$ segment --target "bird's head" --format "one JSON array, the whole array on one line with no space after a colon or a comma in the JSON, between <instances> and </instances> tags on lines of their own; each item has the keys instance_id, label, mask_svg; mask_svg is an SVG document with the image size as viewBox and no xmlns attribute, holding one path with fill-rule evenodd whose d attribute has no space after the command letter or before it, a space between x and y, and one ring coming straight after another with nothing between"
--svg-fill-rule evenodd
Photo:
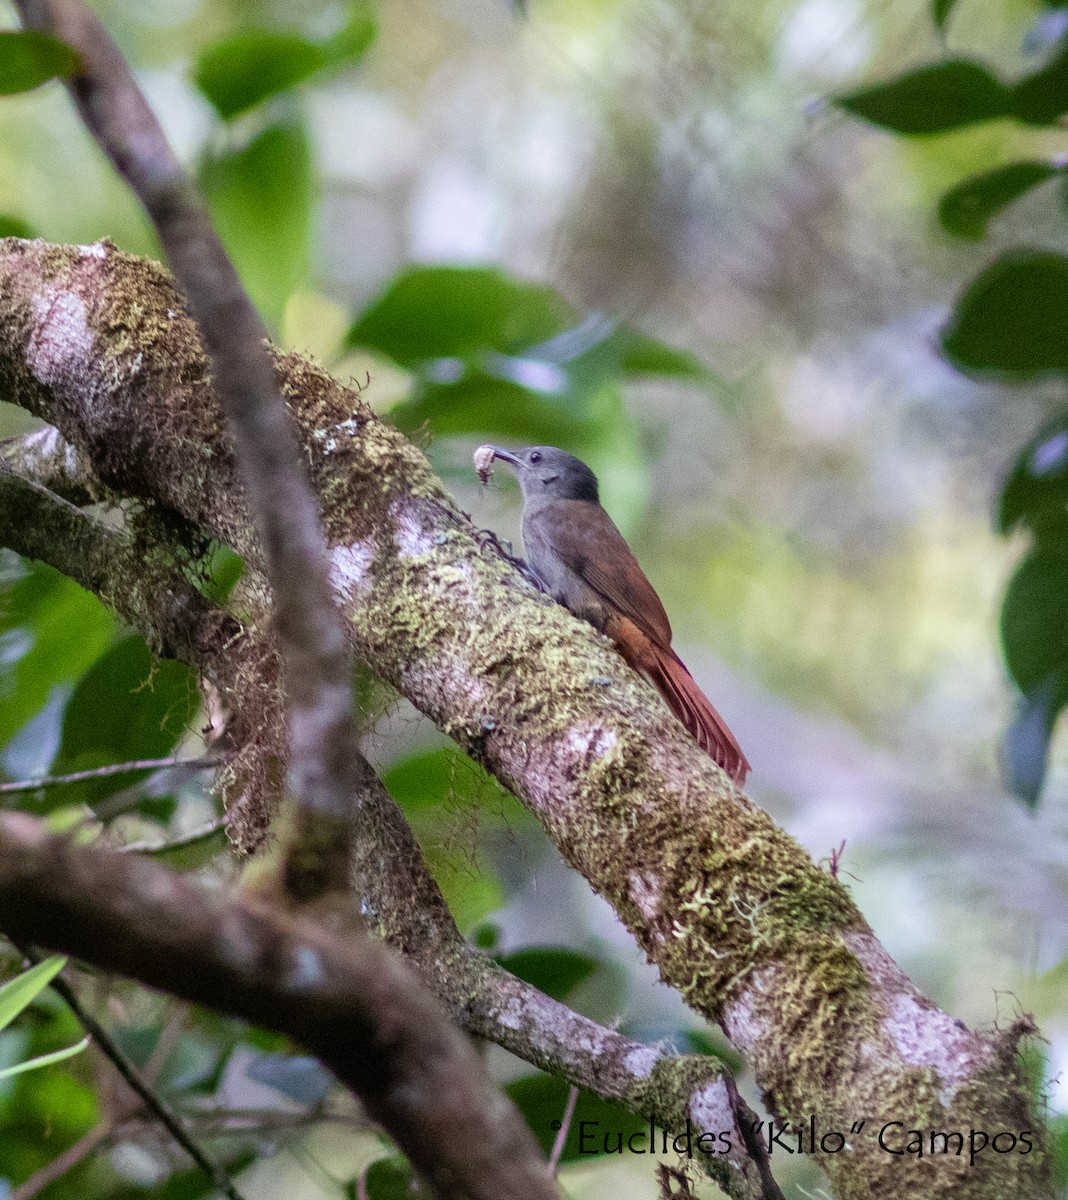
<instances>
[{"instance_id":1,"label":"bird's head","mask_svg":"<svg viewBox=\"0 0 1068 1200\"><path fill-rule=\"evenodd\" d=\"M598 481L592 470L579 459L563 450L549 446L532 446L513 452L494 446L482 447L480 452L493 452L490 461L497 459L507 463L515 472L525 500L552 499L574 499L598 502Z\"/></svg>"}]
</instances>

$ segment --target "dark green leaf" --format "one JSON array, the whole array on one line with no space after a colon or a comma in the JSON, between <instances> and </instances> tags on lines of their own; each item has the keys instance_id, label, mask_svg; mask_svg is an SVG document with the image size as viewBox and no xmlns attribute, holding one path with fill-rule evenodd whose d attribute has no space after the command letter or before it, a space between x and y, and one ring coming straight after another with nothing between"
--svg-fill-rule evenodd
<instances>
[{"instance_id":1,"label":"dark green leaf","mask_svg":"<svg viewBox=\"0 0 1068 1200\"><path fill-rule=\"evenodd\" d=\"M499 946L501 938L501 931L498 925L488 921L479 925L469 933L469 940L474 946L491 954L495 952Z\"/></svg>"},{"instance_id":2,"label":"dark green leaf","mask_svg":"<svg viewBox=\"0 0 1068 1200\"><path fill-rule=\"evenodd\" d=\"M393 1157L378 1160L369 1166L364 1179L364 1195L370 1200L412 1200L421 1193L416 1190L417 1184L411 1168L406 1159L398 1155ZM355 1200L360 1194L359 1183L355 1181L345 1187L348 1200Z\"/></svg>"},{"instance_id":3,"label":"dark green leaf","mask_svg":"<svg viewBox=\"0 0 1068 1200\"><path fill-rule=\"evenodd\" d=\"M1007 533L1024 521L1039 535L1056 540L1068 540L1068 420L1063 415L1044 427L1032 440L1017 459L1003 489L998 508L997 525L1000 532Z\"/></svg>"},{"instance_id":4,"label":"dark green leaf","mask_svg":"<svg viewBox=\"0 0 1068 1200\"><path fill-rule=\"evenodd\" d=\"M1062 115L1068 111L1068 45L1062 44L1043 68L1019 80L1010 92L1010 113L1024 123L1041 126L1054 125Z\"/></svg>"},{"instance_id":5,"label":"dark green leaf","mask_svg":"<svg viewBox=\"0 0 1068 1200\"><path fill-rule=\"evenodd\" d=\"M80 676L104 650L112 638L116 623L97 599L50 568L23 562L12 555L0 553L0 746L6 743L17 730L42 710L54 690Z\"/></svg>"},{"instance_id":6,"label":"dark green leaf","mask_svg":"<svg viewBox=\"0 0 1068 1200\"><path fill-rule=\"evenodd\" d=\"M634 1139L632 1152L649 1152L648 1142L649 1122L586 1091L579 1094L561 1160L567 1162L606 1153L625 1153L629 1137ZM567 1104L569 1087L565 1082L543 1074L522 1077L506 1088L546 1154L551 1153Z\"/></svg>"},{"instance_id":7,"label":"dark green leaf","mask_svg":"<svg viewBox=\"0 0 1068 1200\"><path fill-rule=\"evenodd\" d=\"M989 222L1007 206L1036 186L1063 172L1063 166L1041 161L1025 161L1007 165L985 173L968 178L944 194L939 205L939 219L946 229L957 236L971 240L979 240L985 235Z\"/></svg>"},{"instance_id":8,"label":"dark green leaf","mask_svg":"<svg viewBox=\"0 0 1068 1200\"><path fill-rule=\"evenodd\" d=\"M219 545L214 548L208 564L207 579L204 589L206 595L215 605L223 605L229 596L233 588L243 575L244 565L243 559L228 547Z\"/></svg>"},{"instance_id":9,"label":"dark green leaf","mask_svg":"<svg viewBox=\"0 0 1068 1200\"><path fill-rule=\"evenodd\" d=\"M1052 732L1066 694L1065 680L1052 676L1033 689L1024 697L1017 716L1005 734L1003 762L1007 788L1032 810L1036 808L1046 774Z\"/></svg>"},{"instance_id":10,"label":"dark green leaf","mask_svg":"<svg viewBox=\"0 0 1068 1200\"><path fill-rule=\"evenodd\" d=\"M600 964L596 959L564 947L530 947L499 956L496 960L508 971L555 999L562 1000L597 970Z\"/></svg>"},{"instance_id":11,"label":"dark green leaf","mask_svg":"<svg viewBox=\"0 0 1068 1200\"><path fill-rule=\"evenodd\" d=\"M953 8L957 0L932 0L932 17L936 26L940 31L944 31L947 22Z\"/></svg>"},{"instance_id":12,"label":"dark green leaf","mask_svg":"<svg viewBox=\"0 0 1068 1200\"><path fill-rule=\"evenodd\" d=\"M311 152L305 127L299 122L287 122L268 127L243 149L213 155L203 163L201 177L216 225L257 306L272 321L277 321L289 296L307 276L310 251L311 216L314 187Z\"/></svg>"},{"instance_id":13,"label":"dark green leaf","mask_svg":"<svg viewBox=\"0 0 1068 1200\"><path fill-rule=\"evenodd\" d=\"M373 7L367 0L356 0L350 7L349 19L340 31L320 44L331 65L345 66L354 64L361 59L373 43L377 34L377 24Z\"/></svg>"},{"instance_id":14,"label":"dark green leaf","mask_svg":"<svg viewBox=\"0 0 1068 1200\"><path fill-rule=\"evenodd\" d=\"M199 708L199 697L191 669L172 660L155 661L139 637L122 641L105 653L80 680L65 709L60 747L52 765L52 773L63 773L144 758L158 758L170 754ZM50 803L98 802L143 776L125 774L53 790Z\"/></svg>"},{"instance_id":15,"label":"dark green leaf","mask_svg":"<svg viewBox=\"0 0 1068 1200\"><path fill-rule=\"evenodd\" d=\"M966 288L942 334L942 347L947 357L962 371L1003 375L1014 382L1068 370L1068 258L1049 252L1013 251L999 258Z\"/></svg>"},{"instance_id":16,"label":"dark green leaf","mask_svg":"<svg viewBox=\"0 0 1068 1200\"><path fill-rule=\"evenodd\" d=\"M193 77L196 85L224 119L229 119L258 105L270 96L297 86L326 66L329 60L320 46L297 35L266 31L259 31L234 35L204 50L197 61Z\"/></svg>"},{"instance_id":17,"label":"dark green leaf","mask_svg":"<svg viewBox=\"0 0 1068 1200\"><path fill-rule=\"evenodd\" d=\"M382 776L384 786L407 814L439 807L456 786L457 754L447 748L439 748L410 756L390 768Z\"/></svg>"},{"instance_id":18,"label":"dark green leaf","mask_svg":"<svg viewBox=\"0 0 1068 1200\"><path fill-rule=\"evenodd\" d=\"M223 118L228 120L257 106L272 96L293 89L321 72L351 65L360 60L374 41L377 29L372 6L365 0L358 0L350 6L348 21L336 34L318 43L298 34L267 30L243 32L223 39L201 53L194 69L194 82Z\"/></svg>"},{"instance_id":19,"label":"dark green leaf","mask_svg":"<svg viewBox=\"0 0 1068 1200\"><path fill-rule=\"evenodd\" d=\"M881 127L903 134L933 134L1008 115L1011 92L982 65L966 60L954 60L912 70L891 81L838 96L833 101L851 113Z\"/></svg>"},{"instance_id":20,"label":"dark green leaf","mask_svg":"<svg viewBox=\"0 0 1068 1200\"><path fill-rule=\"evenodd\" d=\"M355 322L347 335L347 344L376 350L406 368L434 359L466 359L492 349L505 354L529 347L562 332L575 320L571 309L550 287L514 280L495 268L436 266L420 266L404 270Z\"/></svg>"},{"instance_id":21,"label":"dark green leaf","mask_svg":"<svg viewBox=\"0 0 1068 1200\"><path fill-rule=\"evenodd\" d=\"M636 331L623 327L618 331L619 365L624 376L652 376L681 379L704 383L716 380L714 373L693 354L672 347L663 342Z\"/></svg>"},{"instance_id":22,"label":"dark green leaf","mask_svg":"<svg viewBox=\"0 0 1068 1200\"><path fill-rule=\"evenodd\" d=\"M88 1073L85 1060L77 1059L45 1071L26 1073L6 1082L0 1090L0 1177L23 1179L53 1160L101 1120L95 1086L85 1081ZM14 1048L18 1058L37 1057L69 1046L85 1034L77 1021L55 993L45 991L20 1025L19 1033L25 1035ZM63 1180L69 1189L63 1192L64 1196L79 1196L78 1184L86 1182L77 1169ZM9 1065L13 1056L5 1052L3 1065Z\"/></svg>"},{"instance_id":23,"label":"dark green leaf","mask_svg":"<svg viewBox=\"0 0 1068 1200\"><path fill-rule=\"evenodd\" d=\"M1068 677L1068 554L1039 549L1025 558L1009 583L1001 614L1001 637L1006 664L1018 688L1026 695L1053 679Z\"/></svg>"},{"instance_id":24,"label":"dark green leaf","mask_svg":"<svg viewBox=\"0 0 1068 1200\"><path fill-rule=\"evenodd\" d=\"M446 802L453 810L460 804L469 804L501 797L501 789L485 770L452 745L440 747L410 756L389 768L383 775L383 781L390 793L410 816L439 810Z\"/></svg>"},{"instance_id":25,"label":"dark green leaf","mask_svg":"<svg viewBox=\"0 0 1068 1200\"><path fill-rule=\"evenodd\" d=\"M0 213L0 237L11 237L27 239L33 239L36 235L32 227L24 220L15 216Z\"/></svg>"},{"instance_id":26,"label":"dark green leaf","mask_svg":"<svg viewBox=\"0 0 1068 1200\"><path fill-rule=\"evenodd\" d=\"M586 412L566 394L558 399L535 395L519 386L473 371L459 383L443 386L424 384L417 388L412 398L389 409L389 420L403 432L414 432L426 421L437 436L457 435L477 432L481 435L511 439L521 443L577 446L590 429Z\"/></svg>"},{"instance_id":27,"label":"dark green leaf","mask_svg":"<svg viewBox=\"0 0 1068 1200\"><path fill-rule=\"evenodd\" d=\"M64 956L52 956L29 968L0 986L0 1030L5 1027L25 1010L50 983L66 964L67 960Z\"/></svg>"},{"instance_id":28,"label":"dark green leaf","mask_svg":"<svg viewBox=\"0 0 1068 1200\"><path fill-rule=\"evenodd\" d=\"M30 90L54 78L67 78L80 68L80 59L74 50L63 42L47 34L34 31L0 31L0 94L9 95Z\"/></svg>"}]
</instances>

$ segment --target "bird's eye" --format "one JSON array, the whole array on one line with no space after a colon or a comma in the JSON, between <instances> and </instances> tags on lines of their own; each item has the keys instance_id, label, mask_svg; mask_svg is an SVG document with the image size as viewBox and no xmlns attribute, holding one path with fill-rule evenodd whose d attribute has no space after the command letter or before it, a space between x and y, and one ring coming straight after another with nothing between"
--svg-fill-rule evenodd
<instances>
[{"instance_id":1,"label":"bird's eye","mask_svg":"<svg viewBox=\"0 0 1068 1200\"><path fill-rule=\"evenodd\" d=\"M542 461L542 456L540 452L536 451L532 451L529 456L529 462L532 464L536 464Z\"/></svg>"}]
</instances>

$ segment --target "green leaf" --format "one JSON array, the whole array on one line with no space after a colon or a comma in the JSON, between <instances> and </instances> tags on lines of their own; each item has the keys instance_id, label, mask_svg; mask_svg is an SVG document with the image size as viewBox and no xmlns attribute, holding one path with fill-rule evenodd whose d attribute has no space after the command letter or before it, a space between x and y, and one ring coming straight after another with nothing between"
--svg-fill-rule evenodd
<instances>
[{"instance_id":1,"label":"green leaf","mask_svg":"<svg viewBox=\"0 0 1068 1200\"><path fill-rule=\"evenodd\" d=\"M58 774L144 758L156 759L170 754L199 708L199 697L191 669L170 659L156 662L141 638L128 638L108 650L80 680L65 709L60 747L52 765L52 772ZM147 772L97 779L55 790L56 802L72 803L75 795L90 805L146 776Z\"/></svg>"},{"instance_id":2,"label":"green leaf","mask_svg":"<svg viewBox=\"0 0 1068 1200\"><path fill-rule=\"evenodd\" d=\"M1008 534L1020 523L1027 523L1036 534L1058 540L1068 540L1068 420L1068 416L1062 415L1042 428L1018 457L1003 488L998 507L997 526L999 532Z\"/></svg>"},{"instance_id":3,"label":"green leaf","mask_svg":"<svg viewBox=\"0 0 1068 1200\"><path fill-rule=\"evenodd\" d=\"M0 746L42 710L55 690L80 676L100 655L112 639L116 621L93 595L51 569L0 552Z\"/></svg>"},{"instance_id":4,"label":"green leaf","mask_svg":"<svg viewBox=\"0 0 1068 1200\"><path fill-rule=\"evenodd\" d=\"M953 8L957 0L932 0L932 18L938 30L944 32L946 24Z\"/></svg>"},{"instance_id":5,"label":"green leaf","mask_svg":"<svg viewBox=\"0 0 1068 1200\"><path fill-rule=\"evenodd\" d=\"M415 1178L410 1165L401 1155L377 1160L367 1169L363 1182L362 1195L369 1200L412 1200L419 1195ZM354 1181L346 1186L347 1200L355 1200L361 1193L358 1181Z\"/></svg>"},{"instance_id":6,"label":"green leaf","mask_svg":"<svg viewBox=\"0 0 1068 1200\"><path fill-rule=\"evenodd\" d=\"M435 810L441 806L447 797L455 793L458 782L462 785L466 772L460 769L460 755L446 746L410 756L389 768L382 776L385 787L408 815ZM464 765L474 771L481 770L466 759Z\"/></svg>"},{"instance_id":7,"label":"green leaf","mask_svg":"<svg viewBox=\"0 0 1068 1200\"><path fill-rule=\"evenodd\" d=\"M966 60L953 60L908 71L894 80L835 97L833 103L878 126L903 134L923 135L938 133L1009 115L1011 92L982 65Z\"/></svg>"},{"instance_id":8,"label":"green leaf","mask_svg":"<svg viewBox=\"0 0 1068 1200\"><path fill-rule=\"evenodd\" d=\"M350 7L349 18L343 28L320 44L330 64L340 66L352 65L362 59L377 37L377 23L373 5L367 0L356 0Z\"/></svg>"},{"instance_id":9,"label":"green leaf","mask_svg":"<svg viewBox=\"0 0 1068 1200\"><path fill-rule=\"evenodd\" d=\"M239 34L225 39L201 52L194 69L193 82L224 119L230 119L256 106L269 97L302 83L327 65L328 57L320 46L297 35L266 31Z\"/></svg>"},{"instance_id":10,"label":"green leaf","mask_svg":"<svg viewBox=\"0 0 1068 1200\"><path fill-rule=\"evenodd\" d=\"M471 807L483 799L489 803L479 805L483 820L491 818L490 804L500 805L501 790L482 768L456 749L447 746L412 756L393 767L383 775L383 782L405 812L426 852L427 862L459 927L466 932L503 904L503 892L491 860L477 846L458 851L454 844L456 811Z\"/></svg>"},{"instance_id":11,"label":"green leaf","mask_svg":"<svg viewBox=\"0 0 1068 1200\"><path fill-rule=\"evenodd\" d=\"M941 336L942 348L949 360L962 371L984 374L994 373L1018 382L1043 375L1068 371L1068 258L1051 252L1011 251L997 260L967 286Z\"/></svg>"},{"instance_id":12,"label":"green leaf","mask_svg":"<svg viewBox=\"0 0 1068 1200\"><path fill-rule=\"evenodd\" d=\"M32 239L37 235L31 226L21 218L7 214L0 214L0 237L12 237L26 239Z\"/></svg>"},{"instance_id":13,"label":"green leaf","mask_svg":"<svg viewBox=\"0 0 1068 1200\"><path fill-rule=\"evenodd\" d=\"M1050 679L1068 678L1068 554L1039 548L1027 556L1018 567L1008 586L1001 613L1001 635L1005 661L1018 688L1026 695Z\"/></svg>"},{"instance_id":14,"label":"green leaf","mask_svg":"<svg viewBox=\"0 0 1068 1200\"><path fill-rule=\"evenodd\" d=\"M657 339L622 326L617 334L620 370L624 376L651 376L689 380L701 383L719 382L718 378L705 363L689 352L676 349Z\"/></svg>"},{"instance_id":15,"label":"green leaf","mask_svg":"<svg viewBox=\"0 0 1068 1200\"><path fill-rule=\"evenodd\" d=\"M353 3L348 21L338 33L322 42L315 42L297 34L266 30L244 32L225 38L200 53L193 72L193 82L226 121L259 105L272 96L291 90L325 70L347 66L359 61L373 42L376 32L375 18L368 3Z\"/></svg>"},{"instance_id":16,"label":"green leaf","mask_svg":"<svg viewBox=\"0 0 1068 1200\"><path fill-rule=\"evenodd\" d=\"M597 959L563 947L532 947L497 956L498 963L513 974L555 999L562 1000L597 970L600 964Z\"/></svg>"},{"instance_id":17,"label":"green leaf","mask_svg":"<svg viewBox=\"0 0 1068 1200\"><path fill-rule=\"evenodd\" d=\"M60 1062L81 1052L89 1045L90 1039L87 1035L76 1044L53 1052L35 1057L4 1069L0 1071L0 1079L8 1078L26 1071L39 1069Z\"/></svg>"},{"instance_id":18,"label":"green leaf","mask_svg":"<svg viewBox=\"0 0 1068 1200\"><path fill-rule=\"evenodd\" d=\"M67 959L62 956L51 956L23 972L0 987L0 1030L4 1029L34 1001L66 965Z\"/></svg>"},{"instance_id":19,"label":"green leaf","mask_svg":"<svg viewBox=\"0 0 1068 1200\"><path fill-rule=\"evenodd\" d=\"M943 226L951 233L968 240L979 240L985 235L990 221L1007 206L1038 185L1063 172L1064 168L1057 164L1040 161L1023 161L1008 165L968 178L945 193L939 204L939 218Z\"/></svg>"},{"instance_id":20,"label":"green leaf","mask_svg":"<svg viewBox=\"0 0 1068 1200\"><path fill-rule=\"evenodd\" d=\"M63 42L45 33L33 31L1 31L0 36L0 94L9 95L31 90L54 78L66 78L80 69L80 58L74 50Z\"/></svg>"},{"instance_id":21,"label":"green leaf","mask_svg":"<svg viewBox=\"0 0 1068 1200\"><path fill-rule=\"evenodd\" d=\"M204 593L212 603L219 606L224 605L233 589L244 574L244 560L230 548L221 544L214 547L207 565L207 578L204 585Z\"/></svg>"},{"instance_id":22,"label":"green leaf","mask_svg":"<svg viewBox=\"0 0 1068 1200\"><path fill-rule=\"evenodd\" d=\"M477 432L481 435L511 439L526 444L543 444L577 446L593 430L579 404L568 404L568 395L551 399L536 395L518 386L473 371L462 382L446 386L421 385L417 388L412 398L389 409L389 419L399 430L411 433L427 422L436 436L463 435Z\"/></svg>"},{"instance_id":23,"label":"green leaf","mask_svg":"<svg viewBox=\"0 0 1068 1200\"><path fill-rule=\"evenodd\" d=\"M290 295L306 278L309 267L314 180L311 151L306 130L301 122L287 122L269 126L242 149L212 154L202 163L201 180L220 234L254 300L270 321L276 324Z\"/></svg>"},{"instance_id":24,"label":"green leaf","mask_svg":"<svg viewBox=\"0 0 1068 1200\"><path fill-rule=\"evenodd\" d=\"M489 349L508 354L560 334L574 322L573 310L550 288L513 279L493 267L418 266L404 270L352 325L347 336L347 345L377 350L402 366L411 367L432 359L468 359Z\"/></svg>"},{"instance_id":25,"label":"green leaf","mask_svg":"<svg viewBox=\"0 0 1068 1200\"><path fill-rule=\"evenodd\" d=\"M614 1151L617 1145L627 1146L628 1139L634 1137L635 1151L640 1142L647 1154L649 1122L587 1091L580 1091L560 1161L566 1162ZM569 1086L563 1081L540 1073L524 1077L507 1086L506 1091L517 1106L547 1156L552 1151L567 1105Z\"/></svg>"},{"instance_id":26,"label":"green leaf","mask_svg":"<svg viewBox=\"0 0 1068 1200\"><path fill-rule=\"evenodd\" d=\"M1068 44L1062 44L1047 64L1037 71L1019 80L1011 90L1009 104L1011 114L1023 123L1039 126L1056 125L1061 116L1068 111Z\"/></svg>"}]
</instances>

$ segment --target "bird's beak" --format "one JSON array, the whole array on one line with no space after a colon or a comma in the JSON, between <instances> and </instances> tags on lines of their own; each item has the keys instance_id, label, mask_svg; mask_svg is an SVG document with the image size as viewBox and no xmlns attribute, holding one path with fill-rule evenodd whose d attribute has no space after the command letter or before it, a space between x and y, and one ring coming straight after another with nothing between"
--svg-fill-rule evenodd
<instances>
[{"instance_id":1,"label":"bird's beak","mask_svg":"<svg viewBox=\"0 0 1068 1200\"><path fill-rule=\"evenodd\" d=\"M487 449L491 450L493 459L500 459L505 462L515 466L522 465L521 460L511 452L505 449L495 446L488 446Z\"/></svg>"}]
</instances>

